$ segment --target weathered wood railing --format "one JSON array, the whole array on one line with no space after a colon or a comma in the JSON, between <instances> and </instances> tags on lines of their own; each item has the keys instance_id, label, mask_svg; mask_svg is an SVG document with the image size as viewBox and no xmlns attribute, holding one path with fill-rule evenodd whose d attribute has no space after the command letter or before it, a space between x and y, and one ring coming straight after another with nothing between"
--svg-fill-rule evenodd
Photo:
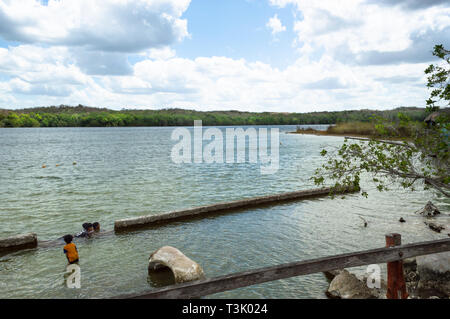
<instances>
[{"instance_id":1,"label":"weathered wood railing","mask_svg":"<svg viewBox=\"0 0 450 319\"><path fill-rule=\"evenodd\" d=\"M124 298L139 299L173 299L182 298L186 299L204 296L253 285L286 278L334 270L380 263L392 263L401 262L402 259L407 258L443 252L450 251L450 238L446 239L416 243L399 246L388 247L338 255L334 256L290 263L242 272L209 279L204 279L187 283L174 285L138 294L118 296L114 298L122 299ZM388 244L388 238L394 237L398 239L397 234L390 234L386 236ZM393 283L394 287L398 286L395 280ZM397 241L391 245L396 245Z\"/></svg>"}]
</instances>

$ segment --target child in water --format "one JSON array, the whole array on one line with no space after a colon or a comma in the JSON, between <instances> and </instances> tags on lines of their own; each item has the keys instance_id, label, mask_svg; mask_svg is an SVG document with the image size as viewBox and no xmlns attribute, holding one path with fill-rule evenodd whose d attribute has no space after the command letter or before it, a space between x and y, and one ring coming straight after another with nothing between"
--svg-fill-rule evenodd
<instances>
[{"instance_id":1,"label":"child in water","mask_svg":"<svg viewBox=\"0 0 450 319\"><path fill-rule=\"evenodd\" d=\"M63 249L64 253L65 253L69 263L70 264L78 263L79 259L79 257L76 245L73 242L72 244L73 236L71 235L66 235L63 237L66 244Z\"/></svg>"},{"instance_id":2,"label":"child in water","mask_svg":"<svg viewBox=\"0 0 450 319\"><path fill-rule=\"evenodd\" d=\"M74 236L77 238L84 237L90 237L90 236L94 231L93 224L89 223L85 223L81 226L83 227L83 231Z\"/></svg>"},{"instance_id":3,"label":"child in water","mask_svg":"<svg viewBox=\"0 0 450 319\"><path fill-rule=\"evenodd\" d=\"M100 232L100 224L97 222L95 222L91 225L93 225L93 228L95 232Z\"/></svg>"}]
</instances>

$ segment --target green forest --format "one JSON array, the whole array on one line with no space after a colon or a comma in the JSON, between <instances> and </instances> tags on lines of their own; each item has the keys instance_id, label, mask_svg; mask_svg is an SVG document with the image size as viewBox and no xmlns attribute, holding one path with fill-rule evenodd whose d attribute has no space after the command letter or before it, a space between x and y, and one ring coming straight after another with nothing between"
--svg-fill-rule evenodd
<instances>
[{"instance_id":1,"label":"green forest","mask_svg":"<svg viewBox=\"0 0 450 319\"><path fill-rule=\"evenodd\" d=\"M369 122L374 116L381 117L394 121L398 119L398 113L406 114L412 121L422 121L426 116L426 108L408 107L402 107L387 111L359 110L328 112L290 113L277 113L269 112L259 113L235 111L214 111L204 112L180 109L144 110L124 110L118 111L102 108L87 107L80 105L75 107L63 105L59 106L43 107L15 110L0 109L0 127L108 127L131 126L192 126L194 120L202 120L204 126L219 125L291 125L314 124L333 124L345 122Z\"/></svg>"}]
</instances>

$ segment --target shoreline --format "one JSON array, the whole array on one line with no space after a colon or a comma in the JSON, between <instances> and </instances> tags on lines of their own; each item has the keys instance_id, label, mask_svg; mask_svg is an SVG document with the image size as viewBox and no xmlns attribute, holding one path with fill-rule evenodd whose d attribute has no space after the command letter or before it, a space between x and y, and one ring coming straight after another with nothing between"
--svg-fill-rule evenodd
<instances>
[{"instance_id":1,"label":"shoreline","mask_svg":"<svg viewBox=\"0 0 450 319\"><path fill-rule=\"evenodd\" d=\"M318 131L312 132L314 131L299 132L293 131L295 132L287 132L287 134L294 134L307 135L326 136L345 137L347 136L350 137L372 138L376 138L376 137L371 135L355 134L349 133L349 134L329 133L326 131Z\"/></svg>"},{"instance_id":2,"label":"shoreline","mask_svg":"<svg viewBox=\"0 0 450 319\"><path fill-rule=\"evenodd\" d=\"M392 137L380 137L372 135L368 135L351 133L330 133L326 131L316 131L308 130L304 132L296 132L298 131L290 132L286 132L286 134L294 134L305 135L326 136L355 138L370 139L378 140L379 138L383 138L383 140L390 141L403 141L404 139L405 138L396 137L398 138Z\"/></svg>"}]
</instances>

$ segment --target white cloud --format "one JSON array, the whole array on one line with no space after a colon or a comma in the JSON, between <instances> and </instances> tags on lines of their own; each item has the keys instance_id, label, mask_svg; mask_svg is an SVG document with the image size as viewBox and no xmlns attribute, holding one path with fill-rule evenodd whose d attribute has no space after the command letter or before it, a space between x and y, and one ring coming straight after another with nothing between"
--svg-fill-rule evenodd
<instances>
[{"instance_id":1,"label":"white cloud","mask_svg":"<svg viewBox=\"0 0 450 319\"><path fill-rule=\"evenodd\" d=\"M81 104L120 109L124 107L142 108L155 107L177 107L213 110L237 109L251 111L284 111L297 112L372 107L388 108L399 105L411 105L424 100L427 93L424 85L411 90L411 86L423 81L423 70L427 64L406 64L391 66L356 66L350 67L327 56L315 61L310 60L306 57L301 58L284 70L274 68L268 64L224 57L201 57L194 59L179 58L175 56L163 59L146 59L133 65L130 75L124 76L89 76L73 63L69 51L59 48L42 48L26 45L13 48L0 50L0 66L11 64L8 74L12 79L0 83L0 89L3 93L1 103L14 103L18 106L35 106L38 99L38 105ZM407 77L408 82L391 85L398 75Z\"/></svg>"},{"instance_id":2,"label":"white cloud","mask_svg":"<svg viewBox=\"0 0 450 319\"><path fill-rule=\"evenodd\" d=\"M429 1L426 5L414 0L395 1L386 0L383 5L379 5L376 1L350 0L343 2L331 0L312 1L308 0L270 0L271 4L275 6L284 7L290 4L295 6L300 13L302 18L297 20L294 24L294 29L297 34L296 44L300 47L300 54L312 56L320 54L327 54L345 63L380 64L429 61L432 57L429 53L434 45L440 41L450 43L450 6L442 7L443 1ZM406 10L405 7L412 8L421 5L421 10Z\"/></svg>"},{"instance_id":3,"label":"white cloud","mask_svg":"<svg viewBox=\"0 0 450 319\"><path fill-rule=\"evenodd\" d=\"M68 50L66 57L71 56L72 62L78 65L83 72L89 75L131 75L132 67L128 61L128 54L133 53L138 54L143 51L147 51L154 55L154 50L164 50L168 46L188 36L187 21L180 17L189 6L190 0L137 0L133 1L121 0L57 0L49 0L47 6L38 0L0 0L0 36L6 40L40 46L60 47ZM38 52L37 48L32 52Z\"/></svg>"},{"instance_id":4,"label":"white cloud","mask_svg":"<svg viewBox=\"0 0 450 319\"><path fill-rule=\"evenodd\" d=\"M76 90L89 84L92 80L71 62L71 58L69 52L66 48L58 47L44 48L31 45L22 45L5 49L0 49L0 73L10 77L9 81L2 82L4 90L13 95L20 94L40 96L67 97Z\"/></svg>"},{"instance_id":5,"label":"white cloud","mask_svg":"<svg viewBox=\"0 0 450 319\"><path fill-rule=\"evenodd\" d=\"M448 4L448 0L425 0L427 1L421 0L368 0L369 3L375 3L378 5L395 6L399 6L406 9L411 10L415 10L422 9L434 6L440 6L444 4Z\"/></svg>"},{"instance_id":6,"label":"white cloud","mask_svg":"<svg viewBox=\"0 0 450 319\"><path fill-rule=\"evenodd\" d=\"M0 36L23 43L15 47L0 48L0 107L12 107L44 105L77 104L116 108L181 107L205 110L236 109L251 111L267 111L300 112L357 108L390 108L402 105L423 105L428 93L423 72L431 58L432 45L440 40L449 42L450 12L448 7L434 6L413 10L417 3L412 0L406 5L392 5L386 0L381 7L375 3L361 0L337 1L271 0L272 4L278 6L294 5L298 17L294 25L299 56L295 62L282 70L265 63L221 56L188 58L179 57L170 45L187 35L186 21L180 18L190 2L173 0L137 1L113 0L102 6L96 1L50 1L48 7L31 0L0 1ZM266 25L274 35L286 30L276 14ZM90 10L81 11L81 3ZM16 2L22 4L22 12Z\"/></svg>"},{"instance_id":7,"label":"white cloud","mask_svg":"<svg viewBox=\"0 0 450 319\"><path fill-rule=\"evenodd\" d=\"M143 55L149 57L150 59L157 60L166 60L172 58L176 56L176 51L167 46L166 47L160 48L153 48L144 53Z\"/></svg>"},{"instance_id":8,"label":"white cloud","mask_svg":"<svg viewBox=\"0 0 450 319\"><path fill-rule=\"evenodd\" d=\"M282 23L280 19L278 17L276 13L274 16L275 17L270 18L266 25L266 27L270 29L273 36L281 32L286 31L286 27L282 25Z\"/></svg>"},{"instance_id":9,"label":"white cloud","mask_svg":"<svg viewBox=\"0 0 450 319\"><path fill-rule=\"evenodd\" d=\"M137 0L133 1L121 0L112 0L108 1L100 0L49 0L47 6L37 0L1 0L0 5L0 36L9 41L17 41L25 43L36 43L50 45L76 46L96 51L134 52L150 48L168 45L187 36L187 21L180 17L189 5L190 0Z\"/></svg>"}]
</instances>

